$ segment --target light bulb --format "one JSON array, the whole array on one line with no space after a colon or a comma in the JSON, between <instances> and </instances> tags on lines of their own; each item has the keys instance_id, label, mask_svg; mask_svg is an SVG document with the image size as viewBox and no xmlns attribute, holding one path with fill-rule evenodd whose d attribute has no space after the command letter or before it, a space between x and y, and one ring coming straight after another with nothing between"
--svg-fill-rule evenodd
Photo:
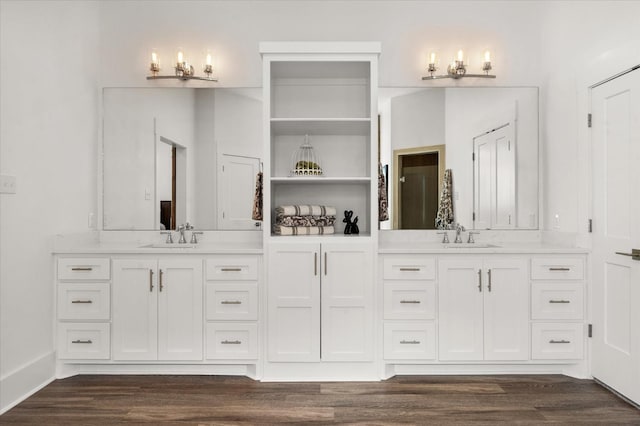
<instances>
[{"instance_id":1,"label":"light bulb","mask_svg":"<svg viewBox=\"0 0 640 426\"><path fill-rule=\"evenodd\" d=\"M435 64L436 60L436 54L435 52L431 52L430 55L430 62L428 63L432 64Z\"/></svg>"},{"instance_id":2,"label":"light bulb","mask_svg":"<svg viewBox=\"0 0 640 426\"><path fill-rule=\"evenodd\" d=\"M212 65L212 55L209 53L207 53L206 58L206 65Z\"/></svg>"},{"instance_id":3,"label":"light bulb","mask_svg":"<svg viewBox=\"0 0 640 426\"><path fill-rule=\"evenodd\" d=\"M158 62L158 59L157 54L154 50L151 55L151 62L155 64L159 63Z\"/></svg>"},{"instance_id":4,"label":"light bulb","mask_svg":"<svg viewBox=\"0 0 640 426\"><path fill-rule=\"evenodd\" d=\"M489 50L486 50L484 53L484 62L491 62L491 55Z\"/></svg>"},{"instance_id":5,"label":"light bulb","mask_svg":"<svg viewBox=\"0 0 640 426\"><path fill-rule=\"evenodd\" d=\"M457 53L457 59L459 62L463 62L463 57L464 59L463 53L462 49L461 51L460 49Z\"/></svg>"},{"instance_id":6,"label":"light bulb","mask_svg":"<svg viewBox=\"0 0 640 426\"><path fill-rule=\"evenodd\" d=\"M184 59L182 50L179 50L177 54L177 62L180 63L184 62Z\"/></svg>"}]
</instances>

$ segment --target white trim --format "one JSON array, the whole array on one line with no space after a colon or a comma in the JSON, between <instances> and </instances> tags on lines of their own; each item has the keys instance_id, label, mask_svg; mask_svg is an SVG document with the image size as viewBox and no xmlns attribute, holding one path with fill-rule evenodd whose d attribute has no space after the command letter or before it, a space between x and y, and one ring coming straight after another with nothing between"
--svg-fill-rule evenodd
<instances>
[{"instance_id":1,"label":"white trim","mask_svg":"<svg viewBox=\"0 0 640 426\"><path fill-rule=\"evenodd\" d=\"M55 352L51 351L29 362L22 365L10 372L0 378L0 415L6 412L55 380L54 374L55 356Z\"/></svg>"},{"instance_id":2,"label":"white trim","mask_svg":"<svg viewBox=\"0 0 640 426\"><path fill-rule=\"evenodd\" d=\"M381 53L381 42L304 42L261 42L259 45L260 54L287 53Z\"/></svg>"}]
</instances>

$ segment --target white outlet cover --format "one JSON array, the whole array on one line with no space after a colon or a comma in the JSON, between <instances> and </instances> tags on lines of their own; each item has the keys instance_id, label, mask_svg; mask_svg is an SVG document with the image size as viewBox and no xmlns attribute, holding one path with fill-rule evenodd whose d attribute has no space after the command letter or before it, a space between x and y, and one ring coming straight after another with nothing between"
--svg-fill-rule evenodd
<instances>
[{"instance_id":1,"label":"white outlet cover","mask_svg":"<svg viewBox=\"0 0 640 426\"><path fill-rule=\"evenodd\" d=\"M0 194L16 194L16 177L8 175L0 175Z\"/></svg>"}]
</instances>

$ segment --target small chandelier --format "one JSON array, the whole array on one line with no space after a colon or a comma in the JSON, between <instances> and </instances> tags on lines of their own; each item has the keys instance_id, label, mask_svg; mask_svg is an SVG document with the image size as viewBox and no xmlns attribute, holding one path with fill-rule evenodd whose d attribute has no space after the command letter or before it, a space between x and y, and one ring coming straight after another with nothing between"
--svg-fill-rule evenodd
<instances>
[{"instance_id":1,"label":"small chandelier","mask_svg":"<svg viewBox=\"0 0 640 426\"><path fill-rule=\"evenodd\" d=\"M430 75L422 77L422 80L431 80L448 78L459 79L464 77L485 78L496 78L496 75L489 74L492 68L491 61L491 55L489 50L484 52L484 60L482 68L483 74L475 74L467 73L467 66L464 61L464 54L462 50L459 50L455 59L448 65L446 74L438 75L434 75L438 68L436 67L436 52L431 52L427 69Z\"/></svg>"},{"instance_id":2,"label":"small chandelier","mask_svg":"<svg viewBox=\"0 0 640 426\"><path fill-rule=\"evenodd\" d=\"M155 50L151 53L151 61L149 69L152 74L146 77L147 80L165 79L194 80L199 80L217 82L217 78L212 77L213 70L211 53L207 51L205 62L203 66L203 71L206 77L199 77L195 75L194 67L185 60L182 50L180 49L177 54L177 61L174 67L175 73L174 75L159 75L160 67L158 56Z\"/></svg>"}]
</instances>

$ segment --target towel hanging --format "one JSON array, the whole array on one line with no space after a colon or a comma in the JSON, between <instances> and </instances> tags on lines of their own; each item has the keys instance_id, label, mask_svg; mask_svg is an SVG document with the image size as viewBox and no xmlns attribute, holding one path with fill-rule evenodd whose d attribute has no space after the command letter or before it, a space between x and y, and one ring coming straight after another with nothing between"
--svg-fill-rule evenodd
<instances>
[{"instance_id":1,"label":"towel hanging","mask_svg":"<svg viewBox=\"0 0 640 426\"><path fill-rule=\"evenodd\" d=\"M452 193L452 173L451 169L445 169L440 198L440 202L435 223L437 229L450 229L454 221Z\"/></svg>"},{"instance_id":2,"label":"towel hanging","mask_svg":"<svg viewBox=\"0 0 640 426\"><path fill-rule=\"evenodd\" d=\"M388 205L388 200L386 182L385 176L383 172L382 166L383 165L379 164L378 185L378 206L379 208L378 213L380 222L389 220Z\"/></svg>"},{"instance_id":3,"label":"towel hanging","mask_svg":"<svg viewBox=\"0 0 640 426\"><path fill-rule=\"evenodd\" d=\"M263 221L263 174L261 170L257 175L256 180L256 184L253 204L252 215L252 219L258 221Z\"/></svg>"}]
</instances>

